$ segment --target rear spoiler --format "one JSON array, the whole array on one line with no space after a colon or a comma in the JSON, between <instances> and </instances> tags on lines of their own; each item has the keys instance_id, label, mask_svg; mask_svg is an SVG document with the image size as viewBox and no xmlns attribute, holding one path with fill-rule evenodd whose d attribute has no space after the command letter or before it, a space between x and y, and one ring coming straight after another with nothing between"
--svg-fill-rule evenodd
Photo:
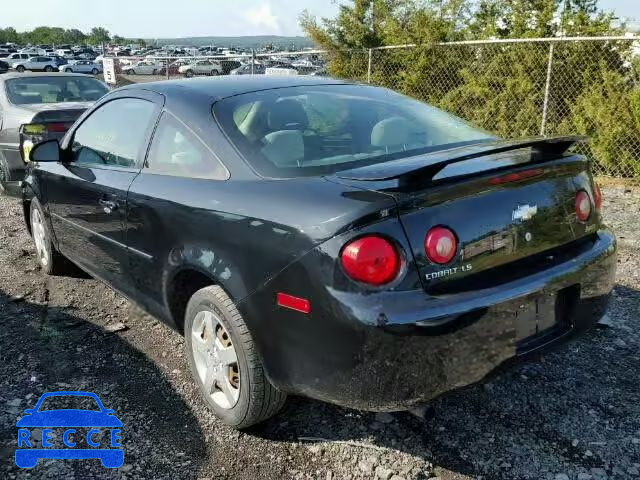
<instances>
[{"instance_id":1,"label":"rear spoiler","mask_svg":"<svg viewBox=\"0 0 640 480\"><path fill-rule=\"evenodd\" d=\"M510 151L530 148L532 152L531 159L528 163L536 163L548 160L550 156L561 156L575 143L588 141L587 137L581 136L557 136L559 137L535 138L527 138L518 140L482 142L395 160L339 172L334 176L349 180L378 181L396 179L408 176L430 177L431 179L447 166L453 164L481 157Z\"/></svg>"}]
</instances>

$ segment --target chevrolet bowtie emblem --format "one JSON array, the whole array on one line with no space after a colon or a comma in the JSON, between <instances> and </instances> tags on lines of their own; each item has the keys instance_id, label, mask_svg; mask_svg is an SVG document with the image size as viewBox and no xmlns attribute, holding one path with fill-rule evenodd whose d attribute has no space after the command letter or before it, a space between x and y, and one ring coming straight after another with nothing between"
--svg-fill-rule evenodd
<instances>
[{"instance_id":1,"label":"chevrolet bowtie emblem","mask_svg":"<svg viewBox=\"0 0 640 480\"><path fill-rule=\"evenodd\" d=\"M538 209L537 205L531 206L527 204L519 206L512 212L512 221L522 221L529 220L537 213Z\"/></svg>"}]
</instances>

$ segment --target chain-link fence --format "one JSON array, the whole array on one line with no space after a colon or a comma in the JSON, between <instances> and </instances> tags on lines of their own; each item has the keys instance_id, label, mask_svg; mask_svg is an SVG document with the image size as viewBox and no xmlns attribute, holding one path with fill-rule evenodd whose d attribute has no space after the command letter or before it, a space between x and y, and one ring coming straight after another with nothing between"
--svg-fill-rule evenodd
<instances>
[{"instance_id":1,"label":"chain-link fence","mask_svg":"<svg viewBox=\"0 0 640 480\"><path fill-rule=\"evenodd\" d=\"M501 137L516 137L540 135L583 134L591 139L590 143L578 146L578 150L593 160L596 172L601 175L640 179L640 43L631 37L573 38L527 39L448 43L425 46L405 45L366 50L328 52L320 51L249 54L233 57L134 58L118 59L119 81L140 81L201 75L242 74L286 74L329 75L388 87L449 111Z\"/></svg>"}]
</instances>

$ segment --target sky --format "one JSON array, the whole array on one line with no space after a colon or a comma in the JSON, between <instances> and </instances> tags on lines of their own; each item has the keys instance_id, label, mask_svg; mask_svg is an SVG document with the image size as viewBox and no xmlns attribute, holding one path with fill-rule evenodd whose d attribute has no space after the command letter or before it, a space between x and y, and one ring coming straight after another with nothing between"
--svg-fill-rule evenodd
<instances>
[{"instance_id":1,"label":"sky","mask_svg":"<svg viewBox=\"0 0 640 480\"><path fill-rule=\"evenodd\" d=\"M183 37L190 36L291 35L302 35L298 23L298 15L305 9L318 16L334 16L338 9L336 0L102 0L98 2L85 0L64 0L62 9L60 3L49 0L30 0L27 8L18 6L3 8L0 17L0 27L12 26L19 31L29 30L41 25L77 28L86 32L94 26L103 26L113 34L131 38ZM600 0L601 7L608 10L614 10L619 16L640 18L640 0Z\"/></svg>"}]
</instances>

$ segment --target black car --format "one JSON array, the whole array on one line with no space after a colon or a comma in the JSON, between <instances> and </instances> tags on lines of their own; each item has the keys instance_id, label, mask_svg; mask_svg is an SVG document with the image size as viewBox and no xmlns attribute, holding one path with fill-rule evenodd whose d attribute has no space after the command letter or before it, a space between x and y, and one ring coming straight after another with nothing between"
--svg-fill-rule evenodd
<instances>
[{"instance_id":1,"label":"black car","mask_svg":"<svg viewBox=\"0 0 640 480\"><path fill-rule=\"evenodd\" d=\"M0 60L0 74L7 73L10 67L8 63L4 61Z\"/></svg>"},{"instance_id":2,"label":"black car","mask_svg":"<svg viewBox=\"0 0 640 480\"><path fill-rule=\"evenodd\" d=\"M576 137L503 141L442 111L389 90L320 78L243 76L214 79L198 79L131 85L105 95L75 123L60 144L53 140L35 146L23 188L24 213L43 271L53 273L64 267L64 256L185 335L187 353L195 379L209 405L224 422L242 428L270 417L280 409L287 394L298 394L351 407L380 411L412 409L450 389L478 381L504 362L557 343L591 326L604 314L614 281L617 243L600 216L602 197L584 157L568 152Z\"/></svg>"}]
</instances>

